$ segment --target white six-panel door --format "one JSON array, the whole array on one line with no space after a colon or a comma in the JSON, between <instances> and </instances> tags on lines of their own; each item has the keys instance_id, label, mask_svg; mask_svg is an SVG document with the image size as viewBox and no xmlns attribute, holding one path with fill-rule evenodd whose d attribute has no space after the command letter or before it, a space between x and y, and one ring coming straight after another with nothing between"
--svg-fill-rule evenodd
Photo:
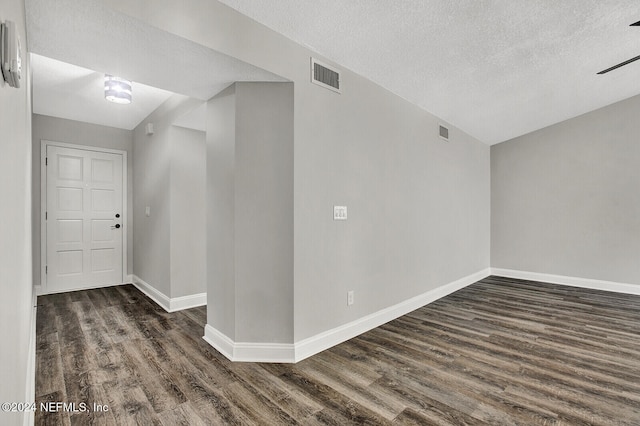
<instances>
[{"instance_id":1,"label":"white six-panel door","mask_svg":"<svg viewBox=\"0 0 640 426\"><path fill-rule=\"evenodd\" d=\"M46 154L46 252L45 285L44 292L51 293L118 284L123 283L123 232L124 228L123 207L123 174L124 158L121 154L47 145Z\"/></svg>"}]
</instances>

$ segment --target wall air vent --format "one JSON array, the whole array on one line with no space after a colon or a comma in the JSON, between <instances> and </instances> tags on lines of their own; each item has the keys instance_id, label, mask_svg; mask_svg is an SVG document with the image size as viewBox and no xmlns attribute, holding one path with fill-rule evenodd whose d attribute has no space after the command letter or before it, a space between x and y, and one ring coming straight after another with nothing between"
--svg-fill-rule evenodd
<instances>
[{"instance_id":1,"label":"wall air vent","mask_svg":"<svg viewBox=\"0 0 640 426\"><path fill-rule=\"evenodd\" d=\"M449 129L446 127L442 125L439 125L439 137L447 141L449 140Z\"/></svg>"},{"instance_id":2,"label":"wall air vent","mask_svg":"<svg viewBox=\"0 0 640 426\"><path fill-rule=\"evenodd\" d=\"M332 67L313 58L311 58L311 82L333 91L339 93L341 93L340 71Z\"/></svg>"}]
</instances>

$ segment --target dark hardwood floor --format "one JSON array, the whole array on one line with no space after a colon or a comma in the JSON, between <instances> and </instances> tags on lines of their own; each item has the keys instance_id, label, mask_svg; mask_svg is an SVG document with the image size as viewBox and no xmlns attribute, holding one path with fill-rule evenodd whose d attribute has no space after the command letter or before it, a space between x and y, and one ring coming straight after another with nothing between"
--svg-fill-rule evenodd
<instances>
[{"instance_id":1,"label":"dark hardwood floor","mask_svg":"<svg viewBox=\"0 0 640 426\"><path fill-rule=\"evenodd\" d=\"M231 363L201 339L206 318L205 307L168 314L131 285L39 297L37 315L37 362L36 401L76 403L76 413L61 409L55 412L36 411L36 424L164 425L237 424L296 424L311 425L382 424L599 425L640 425L640 297L494 277L488 278L358 337L294 365ZM108 411L93 412L93 403L108 406Z\"/></svg>"}]
</instances>

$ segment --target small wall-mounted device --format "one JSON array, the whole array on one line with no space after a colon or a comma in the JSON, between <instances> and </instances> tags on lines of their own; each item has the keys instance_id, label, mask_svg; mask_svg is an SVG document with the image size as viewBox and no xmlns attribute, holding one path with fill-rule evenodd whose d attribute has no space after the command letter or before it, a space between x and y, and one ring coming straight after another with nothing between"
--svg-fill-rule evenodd
<instances>
[{"instance_id":1,"label":"small wall-mounted device","mask_svg":"<svg viewBox=\"0 0 640 426\"><path fill-rule=\"evenodd\" d=\"M444 126L445 125L440 124L439 127L439 137L444 140L447 141L449 140L449 128Z\"/></svg>"},{"instance_id":2,"label":"small wall-mounted device","mask_svg":"<svg viewBox=\"0 0 640 426\"><path fill-rule=\"evenodd\" d=\"M21 71L21 50L20 41L16 31L14 22L8 20L0 24L0 66L3 78L10 86L16 88L20 87Z\"/></svg>"},{"instance_id":3,"label":"small wall-mounted device","mask_svg":"<svg viewBox=\"0 0 640 426\"><path fill-rule=\"evenodd\" d=\"M147 123L145 127L145 131L146 135L153 135L154 133L154 127L153 123L149 122L150 123Z\"/></svg>"},{"instance_id":4,"label":"small wall-mounted device","mask_svg":"<svg viewBox=\"0 0 640 426\"><path fill-rule=\"evenodd\" d=\"M345 206L334 206L334 220L347 220L347 207Z\"/></svg>"}]
</instances>

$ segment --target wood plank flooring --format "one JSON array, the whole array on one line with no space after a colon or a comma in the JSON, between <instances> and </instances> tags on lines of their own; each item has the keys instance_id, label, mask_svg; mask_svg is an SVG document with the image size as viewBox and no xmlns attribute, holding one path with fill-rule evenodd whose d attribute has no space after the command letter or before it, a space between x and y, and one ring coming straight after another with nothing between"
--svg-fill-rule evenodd
<instances>
[{"instance_id":1,"label":"wood plank flooring","mask_svg":"<svg viewBox=\"0 0 640 426\"><path fill-rule=\"evenodd\" d=\"M37 318L37 362L36 401L86 403L89 410L36 412L36 424L59 425L198 425L219 424L301 425L393 424L420 425L640 425L640 297L495 277L488 278L351 340L294 365L231 363L201 339L206 321L205 307L168 314L131 285L38 297ZM108 411L93 412L94 403L108 406Z\"/></svg>"}]
</instances>

